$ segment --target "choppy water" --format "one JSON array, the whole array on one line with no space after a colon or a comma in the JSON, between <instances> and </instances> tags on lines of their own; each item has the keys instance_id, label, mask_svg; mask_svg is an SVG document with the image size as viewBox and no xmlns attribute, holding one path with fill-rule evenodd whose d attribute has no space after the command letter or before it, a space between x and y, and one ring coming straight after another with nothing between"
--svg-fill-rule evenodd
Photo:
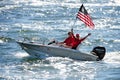
<instances>
[{"instance_id":1,"label":"choppy water","mask_svg":"<svg viewBox=\"0 0 120 80\"><path fill-rule=\"evenodd\" d=\"M0 80L120 80L120 35L119 37L120 31L120 1L118 0L63 0L10 0L0 0ZM84 3L84 5L92 17L95 24L95 28L96 29L92 30L84 26L84 24L80 21L78 19L74 27L74 32L76 33L80 33L82 37L83 36L87 35L88 32L91 32L93 34L80 46L80 50L88 52L88 51L92 50L93 47L99 45L106 47L107 51L107 53L103 61L95 62L97 61L77 61L67 58L56 57L52 57L44 59L38 59L30 57L27 53L22 50L21 49L19 45L14 41L17 40L21 40L25 39L26 40L33 41L41 43L44 41L46 42L54 38L60 41L62 41L67 35L67 33L71 28L75 20L76 14L77 13L79 8L82 3Z\"/></svg>"}]
</instances>

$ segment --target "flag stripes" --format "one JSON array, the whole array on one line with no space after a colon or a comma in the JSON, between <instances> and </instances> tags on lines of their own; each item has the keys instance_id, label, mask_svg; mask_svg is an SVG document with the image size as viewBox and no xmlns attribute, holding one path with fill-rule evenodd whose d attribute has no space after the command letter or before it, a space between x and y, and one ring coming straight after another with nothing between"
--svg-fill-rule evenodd
<instances>
[{"instance_id":1,"label":"flag stripes","mask_svg":"<svg viewBox=\"0 0 120 80\"><path fill-rule=\"evenodd\" d=\"M89 15L87 11L83 5L82 3L82 6L81 6L77 15L77 18L84 22L86 26L89 26L92 30L94 27L94 22L93 24L92 20Z\"/></svg>"}]
</instances>

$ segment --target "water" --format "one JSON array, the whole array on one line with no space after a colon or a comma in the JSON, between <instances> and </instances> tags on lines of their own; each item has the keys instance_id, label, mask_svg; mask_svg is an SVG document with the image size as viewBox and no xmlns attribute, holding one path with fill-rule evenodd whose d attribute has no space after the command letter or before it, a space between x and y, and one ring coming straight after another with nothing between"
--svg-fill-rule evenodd
<instances>
[{"instance_id":1,"label":"water","mask_svg":"<svg viewBox=\"0 0 120 80\"><path fill-rule=\"evenodd\" d=\"M120 26L119 28L120 22L120 4L119 0L106 0L102 1L98 0L63 0L12 0L0 0L0 80L120 80L120 35L119 37L120 31ZM43 59L38 59L30 57L27 53L23 51L20 47L15 41L16 40L22 40L24 39L28 41L33 41L41 43L44 41L47 43L50 40L54 38L58 40L58 41L62 41L67 35L67 33L71 28L75 20L76 14L78 12L79 8L82 3L84 3L84 5L92 17L93 21L95 24L95 29L92 30L84 26L84 24L79 20L76 21L74 28L74 32L76 33L80 33L81 37L82 37L88 34L89 31L93 34L84 42L81 45L79 50L88 52L88 51L92 50L93 47L100 45L106 47L107 51L105 58L101 61L78 61L67 58L55 57L51 57Z\"/></svg>"}]
</instances>

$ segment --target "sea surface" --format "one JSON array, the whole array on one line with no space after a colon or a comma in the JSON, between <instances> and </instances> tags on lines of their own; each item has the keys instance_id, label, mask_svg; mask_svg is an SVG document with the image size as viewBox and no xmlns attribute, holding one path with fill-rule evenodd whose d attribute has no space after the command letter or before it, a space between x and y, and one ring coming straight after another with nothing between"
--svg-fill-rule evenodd
<instances>
[{"instance_id":1,"label":"sea surface","mask_svg":"<svg viewBox=\"0 0 120 80\"><path fill-rule=\"evenodd\" d=\"M0 80L120 80L120 0L0 0ZM43 59L34 58L29 55L23 50L22 51L21 47L15 42L19 40L22 41L33 41L38 43L42 43L44 42L46 44L51 40L55 39L59 41L63 41L67 36L67 32L73 27L75 35L77 33L79 33L81 37L85 36L89 33L93 34L90 36L80 45L79 50L85 52L89 52L96 46L101 46L105 47L107 51L105 56L103 60L101 61L82 61L74 60L69 58L55 57L47 57ZM85 26L83 22L77 19L76 21L76 15L82 3L84 5L91 17L95 25L95 29L89 29L91 28Z\"/></svg>"}]
</instances>

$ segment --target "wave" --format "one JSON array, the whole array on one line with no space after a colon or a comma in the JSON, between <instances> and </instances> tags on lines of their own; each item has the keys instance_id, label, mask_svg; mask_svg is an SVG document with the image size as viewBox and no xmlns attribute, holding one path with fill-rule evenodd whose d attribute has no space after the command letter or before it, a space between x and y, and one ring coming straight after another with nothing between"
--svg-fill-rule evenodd
<instances>
[{"instance_id":1,"label":"wave","mask_svg":"<svg viewBox=\"0 0 120 80\"><path fill-rule=\"evenodd\" d=\"M120 51L116 52L112 52L106 53L106 56L104 58L104 62L109 63L113 63L114 65L117 64L115 65L120 65L119 61L120 63Z\"/></svg>"},{"instance_id":2,"label":"wave","mask_svg":"<svg viewBox=\"0 0 120 80\"><path fill-rule=\"evenodd\" d=\"M0 37L0 43L8 42L12 42L16 40L13 39L8 37Z\"/></svg>"},{"instance_id":3,"label":"wave","mask_svg":"<svg viewBox=\"0 0 120 80\"><path fill-rule=\"evenodd\" d=\"M81 6L82 3L86 5L85 6L119 6L120 4L119 0L115 0L113 1L109 0L105 1L99 1L93 0L89 1L91 0L87 1L87 0L86 1L82 0L84 1L80 0L81 1L77 0L76 1L70 0L66 0L68 1L64 0L60 1L62 0L58 1L54 0L47 1L49 0L40 1L42 0L19 0L15 1L17 0L13 0L7 1L9 0L3 0L5 1L1 1L1 3L2 7L11 8L13 5L13 8L16 4L17 6L20 5L18 6L22 5L20 6L25 5L37 6L52 5L57 5L66 6L73 7L77 7ZM101 3L105 3L103 4L101 5Z\"/></svg>"}]
</instances>

